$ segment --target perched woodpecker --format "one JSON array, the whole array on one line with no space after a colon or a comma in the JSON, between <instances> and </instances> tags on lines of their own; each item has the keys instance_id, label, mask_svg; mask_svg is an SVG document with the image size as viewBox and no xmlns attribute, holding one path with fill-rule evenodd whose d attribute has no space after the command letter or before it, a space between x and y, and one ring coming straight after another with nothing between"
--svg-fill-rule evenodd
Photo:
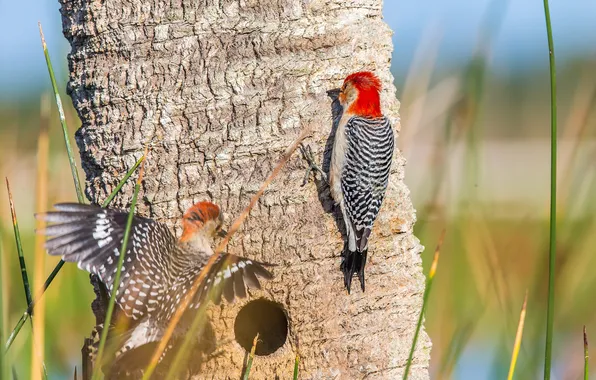
<instances>
[{"instance_id":1,"label":"perched woodpecker","mask_svg":"<svg viewBox=\"0 0 596 380\"><path fill-rule=\"evenodd\" d=\"M389 119L382 114L380 103L381 82L372 72L363 71L354 73L346 77L341 88L329 91L330 96L337 96L334 105L338 102L342 109L336 110L337 128L334 140L328 177L315 164L309 148L301 149L310 165L309 170L315 169L323 174L323 178L327 180L332 198L340 206L346 226L347 238L342 255L342 268L346 289L350 292L353 275L357 273L363 292L365 288L365 278L364 273L368 252L368 240L382 203L387 188L394 147L394 134Z\"/></svg>"},{"instance_id":2,"label":"perched woodpecker","mask_svg":"<svg viewBox=\"0 0 596 380\"><path fill-rule=\"evenodd\" d=\"M218 206L209 202L199 202L188 209L182 218L183 232L178 240L165 225L148 218L137 216L133 218L116 298L116 307L112 322L126 320L127 330L119 333L116 358L133 349L158 343L171 318L201 272L208 271L186 313L189 314L211 298L218 304L223 296L231 303L235 297L246 298L246 286L260 288L258 277L271 280L272 274L260 263L230 254L221 254L215 262L207 267L208 260L214 254L212 247L214 237L222 232L222 215ZM37 232L54 237L45 243L48 254L60 256L67 262L76 262L79 267L99 277L109 295L112 291L129 211L101 208L97 206L69 203L54 205L56 210L35 216L53 224ZM176 336L183 336L192 320L184 315L175 332ZM151 351L147 350L146 359L150 357Z\"/></svg>"}]
</instances>

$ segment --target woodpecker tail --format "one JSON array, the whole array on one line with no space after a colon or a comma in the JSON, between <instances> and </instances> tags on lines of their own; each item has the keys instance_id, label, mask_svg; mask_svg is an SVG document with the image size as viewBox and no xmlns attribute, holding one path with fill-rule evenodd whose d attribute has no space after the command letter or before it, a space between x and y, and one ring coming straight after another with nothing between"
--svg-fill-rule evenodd
<instances>
[{"instance_id":1,"label":"woodpecker tail","mask_svg":"<svg viewBox=\"0 0 596 380\"><path fill-rule=\"evenodd\" d=\"M365 281L364 270L366 265L368 250L367 248L361 251L358 249L351 251L346 244L342 253L342 261L340 267L344 275L344 284L349 294L350 294L353 275L356 273L360 282L361 288L364 293L365 289Z\"/></svg>"},{"instance_id":2,"label":"woodpecker tail","mask_svg":"<svg viewBox=\"0 0 596 380\"><path fill-rule=\"evenodd\" d=\"M82 348L82 379L87 380L91 379L93 371L93 366L96 358L101 334L101 330L103 329L103 324L94 327L89 338L84 338L84 344Z\"/></svg>"},{"instance_id":3,"label":"woodpecker tail","mask_svg":"<svg viewBox=\"0 0 596 380\"><path fill-rule=\"evenodd\" d=\"M115 326L110 326L108 336L105 347L104 355L109 355L103 358L102 363L97 363L97 356L101 335L104 328L104 324L99 324L94 327L89 338L86 338L83 349L83 379L86 380L90 379L95 367L99 365L106 380L139 379L143 376L143 371L149 363L148 360L159 342L148 339L148 343L134 342L135 329L127 329L123 331L117 332ZM170 342L159 363L173 345ZM115 353L110 351L117 348L114 345L118 347Z\"/></svg>"}]
</instances>

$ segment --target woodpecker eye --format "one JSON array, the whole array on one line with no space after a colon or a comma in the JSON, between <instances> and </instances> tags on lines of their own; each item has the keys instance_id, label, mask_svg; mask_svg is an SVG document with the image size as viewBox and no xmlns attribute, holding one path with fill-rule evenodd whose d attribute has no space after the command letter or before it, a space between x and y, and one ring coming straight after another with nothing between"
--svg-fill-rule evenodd
<instances>
[{"instance_id":1,"label":"woodpecker eye","mask_svg":"<svg viewBox=\"0 0 596 380\"><path fill-rule=\"evenodd\" d=\"M202 221L202 219L200 215L197 212L193 211L190 215L188 219L192 221Z\"/></svg>"}]
</instances>

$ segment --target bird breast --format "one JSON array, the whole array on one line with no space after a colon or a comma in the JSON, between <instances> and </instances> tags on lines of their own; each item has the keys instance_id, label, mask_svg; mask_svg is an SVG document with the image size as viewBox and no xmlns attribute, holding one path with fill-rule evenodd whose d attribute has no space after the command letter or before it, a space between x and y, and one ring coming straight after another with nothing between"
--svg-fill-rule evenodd
<instances>
[{"instance_id":1,"label":"bird breast","mask_svg":"<svg viewBox=\"0 0 596 380\"><path fill-rule=\"evenodd\" d=\"M330 170L330 188L331 194L336 203L341 205L343 200L343 194L341 188L341 176L345 163L347 144L345 126L352 115L344 113L338 124L334 140Z\"/></svg>"}]
</instances>

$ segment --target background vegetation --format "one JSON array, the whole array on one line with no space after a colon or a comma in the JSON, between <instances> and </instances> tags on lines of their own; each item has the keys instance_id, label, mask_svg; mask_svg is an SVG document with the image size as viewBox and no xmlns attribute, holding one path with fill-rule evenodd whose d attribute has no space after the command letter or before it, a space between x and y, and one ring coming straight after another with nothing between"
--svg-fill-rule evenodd
<instances>
[{"instance_id":1,"label":"background vegetation","mask_svg":"<svg viewBox=\"0 0 596 380\"><path fill-rule=\"evenodd\" d=\"M408 160L406 176L418 214L416 234L427 248L423 255L426 273L430 266L434 247L443 228L447 231L441 253L441 259L428 304L426 327L433 341L431 369L434 378L480 379L506 378L520 309L527 289L528 299L525 329L515 377L525 379L542 377L547 290L549 165L549 137L550 127L548 59L541 4L532 9L520 8L519 1L478 3L454 20L454 10L445 10L444 17L421 17L420 27L410 27L404 14L413 6L387 0L386 18L396 32L394 70L401 106L402 130L398 143ZM554 359L555 379L578 379L583 371L583 324L589 336L596 336L596 275L592 269L596 263L596 199L596 127L596 51L578 43L596 36L556 32L567 11L555 1L552 9L558 58L559 108L559 204ZM43 69L38 84L25 89L12 85L6 55L0 63L0 162L0 175L10 179L30 276L39 265L43 265L43 280L57 263L57 258L46 256L43 264L34 258L34 211L47 209L53 202L77 200L39 42L33 55ZM46 293L45 361L50 378L70 378L75 364L79 366L82 338L88 334L94 322L89 306L93 296L87 274L67 264ZM26 308L6 191L0 186L0 230L1 276L4 290L2 323L5 338ZM529 18L538 17L538 36L503 64L503 37L515 32L522 41L532 34L533 22L528 21L526 30L511 30L511 20L525 10ZM26 325L10 350L20 378L29 378L31 359L31 326ZM41 204L35 200L39 182L38 139L40 128L45 125L49 132L48 168L47 200ZM57 70L60 89L65 89L66 74L64 43L56 32L47 40ZM71 137L80 124L67 96L62 94ZM585 0L586 9L577 9L578 24L590 10ZM52 10L53 26L60 24L59 14ZM536 55L517 63L515 56ZM36 34L36 24L25 26ZM461 39L450 38L453 33L463 34ZM3 47L1 55L12 53ZM33 290L41 285L33 280Z\"/></svg>"}]
</instances>

